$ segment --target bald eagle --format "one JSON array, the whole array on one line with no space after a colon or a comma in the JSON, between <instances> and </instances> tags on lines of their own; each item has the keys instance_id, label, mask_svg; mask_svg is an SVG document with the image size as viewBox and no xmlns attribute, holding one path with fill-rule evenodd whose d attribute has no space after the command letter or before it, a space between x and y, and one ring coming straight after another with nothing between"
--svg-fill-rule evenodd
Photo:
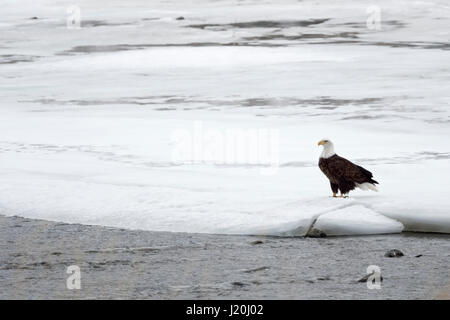
<instances>
[{"instance_id":1,"label":"bald eagle","mask_svg":"<svg viewBox=\"0 0 450 320\"><path fill-rule=\"evenodd\" d=\"M334 146L332 142L326 138L318 142L318 146L323 146L323 150L319 160L319 167L324 174L328 177L334 198L340 190L340 197L346 197L349 192L357 187L363 190L369 190L378 191L375 185L379 183L372 179L372 173L344 158L337 155L334 151Z\"/></svg>"}]
</instances>

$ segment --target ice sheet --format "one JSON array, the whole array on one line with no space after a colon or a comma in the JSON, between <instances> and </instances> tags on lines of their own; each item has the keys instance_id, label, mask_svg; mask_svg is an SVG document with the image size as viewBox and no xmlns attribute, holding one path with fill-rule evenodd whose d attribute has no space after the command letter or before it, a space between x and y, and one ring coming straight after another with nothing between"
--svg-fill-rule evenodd
<instances>
[{"instance_id":1,"label":"ice sheet","mask_svg":"<svg viewBox=\"0 0 450 320\"><path fill-rule=\"evenodd\" d=\"M450 232L449 174L450 170L448 63L448 9L443 1L415 2L378 2L382 15L382 30L371 30L366 27L367 5L350 0L333 3L312 1L279 3L275 2L233 1L174 3L161 2L81 1L82 27L79 31L66 28L68 1L30 1L20 6L13 2L3 4L4 18L0 25L0 213L74 223L93 224L125 228L166 231L303 236L312 228L322 228L327 235L388 233L405 231ZM229 130L272 130L277 133L274 163L255 163L244 159L223 163L205 155L180 163L174 159L174 137L180 130L193 136L200 126L207 145L207 131L214 131L225 136ZM320 152L316 144L323 137L332 138L339 154L369 169L380 183L380 193L355 190L348 199L332 199L327 179L316 166ZM248 139L246 147L253 148Z\"/></svg>"}]
</instances>

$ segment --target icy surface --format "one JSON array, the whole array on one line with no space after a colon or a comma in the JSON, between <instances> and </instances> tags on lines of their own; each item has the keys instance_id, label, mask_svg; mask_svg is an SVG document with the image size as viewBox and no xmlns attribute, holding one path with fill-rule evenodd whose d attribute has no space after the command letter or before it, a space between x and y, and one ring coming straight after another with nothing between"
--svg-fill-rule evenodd
<instances>
[{"instance_id":1,"label":"icy surface","mask_svg":"<svg viewBox=\"0 0 450 320\"><path fill-rule=\"evenodd\" d=\"M328 213L320 215L314 224L314 228L328 235L357 235L391 233L397 233L403 231L403 225L399 222L392 219L388 218L362 206L355 205L350 207L338 210Z\"/></svg>"},{"instance_id":2,"label":"icy surface","mask_svg":"<svg viewBox=\"0 0 450 320\"><path fill-rule=\"evenodd\" d=\"M66 25L67 9L72 2L54 1L3 2L0 29L0 213L60 221L138 229L165 231L303 236L314 226L323 228L327 234L367 234L409 231L450 232L450 172L449 7L445 1L380 1L381 31L366 28L367 5L358 1L316 2L202 1L171 3L164 1L80 1L81 29L68 29ZM278 133L275 163L253 163L244 159L221 164L203 155L191 162L174 161L174 134L180 130L194 134L200 126L204 133L212 129L224 134L230 129L251 130L272 130ZM348 199L332 199L327 179L317 167L318 155L317 141L326 137L334 141L337 153L369 169L380 184L380 193L355 190Z\"/></svg>"}]
</instances>

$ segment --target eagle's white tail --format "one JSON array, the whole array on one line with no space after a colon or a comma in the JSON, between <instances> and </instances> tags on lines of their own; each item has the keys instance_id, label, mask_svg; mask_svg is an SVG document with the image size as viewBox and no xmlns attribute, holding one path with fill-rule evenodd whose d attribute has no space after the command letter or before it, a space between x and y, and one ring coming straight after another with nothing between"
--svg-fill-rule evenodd
<instances>
[{"instance_id":1,"label":"eagle's white tail","mask_svg":"<svg viewBox=\"0 0 450 320\"><path fill-rule=\"evenodd\" d=\"M357 187L363 190L371 190L377 192L378 192L378 191L377 187L373 184L367 182L360 184L356 184Z\"/></svg>"}]
</instances>

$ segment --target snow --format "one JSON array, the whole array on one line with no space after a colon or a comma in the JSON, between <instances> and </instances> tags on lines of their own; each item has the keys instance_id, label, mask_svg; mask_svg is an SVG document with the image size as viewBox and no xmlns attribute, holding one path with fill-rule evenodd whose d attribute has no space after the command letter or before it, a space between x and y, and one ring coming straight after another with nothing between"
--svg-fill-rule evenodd
<instances>
[{"instance_id":1,"label":"snow","mask_svg":"<svg viewBox=\"0 0 450 320\"><path fill-rule=\"evenodd\" d=\"M404 227L400 222L386 217L371 210L361 205L353 205L353 206L328 213L320 215L317 219L313 227L323 232L327 235L363 235L389 233L398 233L402 231Z\"/></svg>"},{"instance_id":2,"label":"snow","mask_svg":"<svg viewBox=\"0 0 450 320\"><path fill-rule=\"evenodd\" d=\"M348 0L336 4L315 1L276 3L240 2L230 1L182 3L153 2L149 4L95 1L80 1L83 20L106 22L99 26L70 30L65 28L67 1L31 1L21 7L11 1L4 4L5 19L0 25L0 213L72 223L92 224L124 228L163 231L292 236L304 236L313 227L330 235L356 235L410 231L450 233L450 184L449 97L447 83L450 75L448 50L431 46L448 43L448 14L444 1L380 3L384 23L380 32L366 29L366 4ZM316 166L321 151L316 143L325 136L334 142L337 153L367 168L380 183L378 192L354 190L347 199L333 199L327 179ZM225 24L252 21L293 21L325 18L327 22L307 27L265 28L230 28ZM305 33L333 36L292 40L286 37ZM274 34L279 38L271 40L253 40L249 46L246 39ZM223 24L215 29L188 27L196 24ZM358 38L334 37L344 32L357 32ZM96 52L83 51L83 46L98 46ZM237 131L245 134L230 145ZM241 46L222 46L235 41ZM29 62L11 61L26 57Z\"/></svg>"}]
</instances>

